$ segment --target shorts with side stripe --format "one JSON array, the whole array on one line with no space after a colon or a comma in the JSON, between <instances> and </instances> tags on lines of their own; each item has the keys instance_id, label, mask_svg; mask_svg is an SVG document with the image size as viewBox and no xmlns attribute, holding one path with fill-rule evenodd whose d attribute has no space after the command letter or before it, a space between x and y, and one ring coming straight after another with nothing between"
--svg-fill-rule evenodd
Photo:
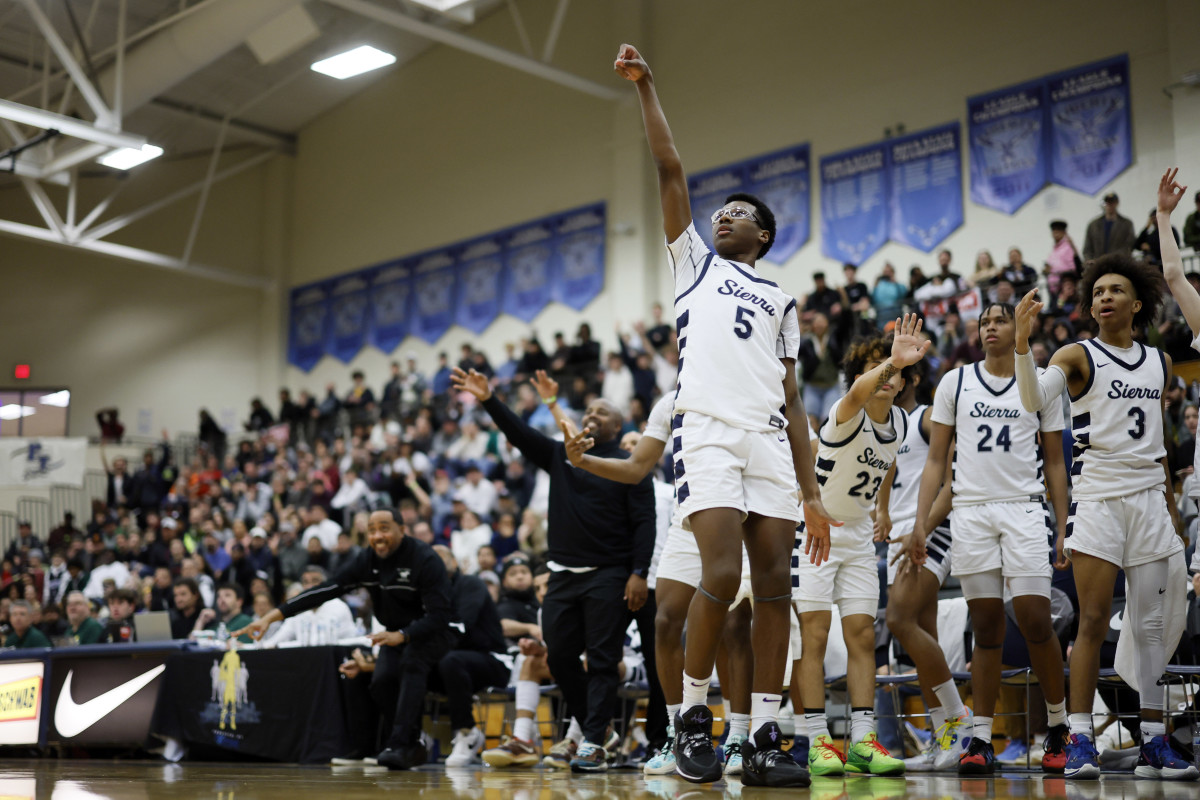
<instances>
[{"instance_id":1,"label":"shorts with side stripe","mask_svg":"<svg viewBox=\"0 0 1200 800\"><path fill-rule=\"evenodd\" d=\"M977 574L999 569L1005 579L1017 577L1043 577L1049 580L1053 572L1050 559L1051 527L1047 509L1041 501L1013 501L955 507L951 516L951 539L952 574L956 576Z\"/></svg>"},{"instance_id":2,"label":"shorts with side stripe","mask_svg":"<svg viewBox=\"0 0 1200 800\"><path fill-rule=\"evenodd\" d=\"M951 534L949 524L943 521L926 539L926 549L927 559L923 566L935 576L939 586L943 584L951 569ZM900 543L890 543L887 554L888 562L887 582L889 587L894 583L900 562L893 563L892 559L900 547ZM907 518L893 522L892 531L894 535L904 535L912 530L913 518Z\"/></svg>"},{"instance_id":3,"label":"shorts with side stripe","mask_svg":"<svg viewBox=\"0 0 1200 800\"><path fill-rule=\"evenodd\" d=\"M674 522L669 529L668 535L661 554L657 579L675 581L695 588L700 585L702 566L700 554L694 535ZM742 578L738 593L734 601L734 605L752 595L750 584L748 555L743 544L742 551L743 555Z\"/></svg>"},{"instance_id":4,"label":"shorts with side stripe","mask_svg":"<svg viewBox=\"0 0 1200 800\"><path fill-rule=\"evenodd\" d=\"M792 596L794 605L799 613L828 610L836 603L842 617L857 614L875 615L880 596L880 582L879 569L873 541L873 522L869 517L845 523L832 538L828 560L815 567L804 552L805 528L803 522L797 529L797 537L792 559Z\"/></svg>"},{"instance_id":5,"label":"shorts with side stripe","mask_svg":"<svg viewBox=\"0 0 1200 800\"><path fill-rule=\"evenodd\" d=\"M754 513L767 517L799 522L801 517L790 443L784 430L756 432L735 427L713 417L695 412L674 415L672 423L674 474L677 497L684 528L691 530L687 519L692 513L713 508L733 508L745 515Z\"/></svg>"},{"instance_id":6,"label":"shorts with side stripe","mask_svg":"<svg viewBox=\"0 0 1200 800\"><path fill-rule=\"evenodd\" d=\"M1123 497L1100 500L1080 500L1070 503L1064 550L1069 557L1081 552L1102 559L1123 568L1136 566L1168 557L1184 549L1182 541L1175 532L1164 491L1156 487Z\"/></svg>"}]
</instances>

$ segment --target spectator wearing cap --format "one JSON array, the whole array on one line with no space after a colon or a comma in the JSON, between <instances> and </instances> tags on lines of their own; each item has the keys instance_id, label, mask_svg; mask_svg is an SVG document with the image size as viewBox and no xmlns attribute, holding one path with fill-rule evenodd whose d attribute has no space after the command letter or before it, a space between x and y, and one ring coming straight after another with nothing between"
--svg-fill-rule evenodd
<instances>
[{"instance_id":1,"label":"spectator wearing cap","mask_svg":"<svg viewBox=\"0 0 1200 800\"><path fill-rule=\"evenodd\" d=\"M501 593L497 606L503 632L511 647L516 647L521 638L530 638L540 642L543 638L541 629L538 623L540 606L533 585L533 576L529 561L523 557L517 556L509 559L503 563L500 576Z\"/></svg>"},{"instance_id":2,"label":"spectator wearing cap","mask_svg":"<svg viewBox=\"0 0 1200 800\"><path fill-rule=\"evenodd\" d=\"M345 600L334 597L317 607L284 619L274 632L263 639L263 647L274 647L286 642L297 642L303 644L327 644L353 637L355 633L353 615ZM302 574L299 583L301 591L307 591L321 585L328 580L328 573L319 566L309 565Z\"/></svg>"},{"instance_id":3,"label":"spectator wearing cap","mask_svg":"<svg viewBox=\"0 0 1200 800\"><path fill-rule=\"evenodd\" d=\"M1087 227L1083 249L1083 260L1088 261L1110 253L1131 253L1137 236L1132 221L1118 213L1119 199L1116 193L1110 192L1104 196L1102 205L1103 213L1091 221Z\"/></svg>"},{"instance_id":4,"label":"spectator wearing cap","mask_svg":"<svg viewBox=\"0 0 1200 800\"><path fill-rule=\"evenodd\" d=\"M174 607L170 611L170 620L172 639L187 639L196 628L201 612L204 607L198 582L193 577L180 577L175 579L172 587Z\"/></svg>"},{"instance_id":5,"label":"spectator wearing cap","mask_svg":"<svg viewBox=\"0 0 1200 800\"><path fill-rule=\"evenodd\" d=\"M18 526L18 535L5 551L4 559L13 562L27 558L28 551L35 548L40 549L44 546L40 539L33 534L31 525L29 521L19 521Z\"/></svg>"},{"instance_id":6,"label":"spectator wearing cap","mask_svg":"<svg viewBox=\"0 0 1200 800\"><path fill-rule=\"evenodd\" d=\"M50 648L51 644L48 638L33 625L33 609L31 604L24 600L14 600L8 608L9 621L12 631L5 640L5 647L21 649L40 648Z\"/></svg>"},{"instance_id":7,"label":"spectator wearing cap","mask_svg":"<svg viewBox=\"0 0 1200 800\"><path fill-rule=\"evenodd\" d=\"M105 637L105 628L100 622L93 618L91 604L82 592L74 591L68 594L65 600L65 607L68 625L65 636L70 639L76 644L83 645L101 643Z\"/></svg>"}]
</instances>

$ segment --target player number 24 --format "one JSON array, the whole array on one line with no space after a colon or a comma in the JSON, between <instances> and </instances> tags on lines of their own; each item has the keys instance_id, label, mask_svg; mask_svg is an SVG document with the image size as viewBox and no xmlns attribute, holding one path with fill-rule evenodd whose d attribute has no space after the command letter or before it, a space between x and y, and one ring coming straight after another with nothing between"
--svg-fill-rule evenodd
<instances>
[{"instance_id":1,"label":"player number 24","mask_svg":"<svg viewBox=\"0 0 1200 800\"><path fill-rule=\"evenodd\" d=\"M993 432L990 425L980 425L977 430L981 435L978 445L978 452L993 452L993 446L988 443L992 440ZM1004 425L995 438L995 446L1002 448L1006 452L1010 452L1011 442L1010 433L1008 425Z\"/></svg>"}]
</instances>

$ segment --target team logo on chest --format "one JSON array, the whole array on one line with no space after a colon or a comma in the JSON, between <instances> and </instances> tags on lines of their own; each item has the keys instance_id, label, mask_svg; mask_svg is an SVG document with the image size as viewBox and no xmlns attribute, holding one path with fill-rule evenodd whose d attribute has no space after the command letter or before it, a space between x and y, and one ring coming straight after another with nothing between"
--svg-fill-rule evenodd
<instances>
[{"instance_id":1,"label":"team logo on chest","mask_svg":"<svg viewBox=\"0 0 1200 800\"><path fill-rule=\"evenodd\" d=\"M876 468L885 471L891 468L891 462L882 458L877 457L872 448L867 447L857 456L857 462L872 468Z\"/></svg>"},{"instance_id":2,"label":"team logo on chest","mask_svg":"<svg viewBox=\"0 0 1200 800\"><path fill-rule=\"evenodd\" d=\"M397 569L396 578L398 583L410 583L411 569L404 568L406 569Z\"/></svg>"},{"instance_id":3,"label":"team logo on chest","mask_svg":"<svg viewBox=\"0 0 1200 800\"><path fill-rule=\"evenodd\" d=\"M744 289L736 280L731 278L725 280L723 285L718 288L718 294L731 295L736 299L748 301L750 304L759 306L773 317L776 312L774 306L769 299L761 297L754 293Z\"/></svg>"},{"instance_id":4,"label":"team logo on chest","mask_svg":"<svg viewBox=\"0 0 1200 800\"><path fill-rule=\"evenodd\" d=\"M1021 415L1020 411L1010 408L997 408L990 406L985 402L976 402L968 415L973 418L992 418L1019 419Z\"/></svg>"}]
</instances>

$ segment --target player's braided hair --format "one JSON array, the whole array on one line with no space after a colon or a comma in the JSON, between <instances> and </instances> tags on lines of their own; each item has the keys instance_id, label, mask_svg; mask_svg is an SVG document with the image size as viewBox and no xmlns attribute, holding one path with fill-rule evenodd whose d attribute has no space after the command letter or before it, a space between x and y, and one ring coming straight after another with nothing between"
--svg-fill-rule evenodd
<instances>
[{"instance_id":1,"label":"player's braided hair","mask_svg":"<svg viewBox=\"0 0 1200 800\"><path fill-rule=\"evenodd\" d=\"M1135 300L1141 300L1142 308L1133 315L1132 325L1135 330L1151 323L1164 301L1164 279L1160 269L1146 262L1135 261L1129 254L1114 254L1102 256L1087 262L1078 286L1077 301L1081 308L1087 309L1090 317L1093 302L1092 295L1096 282L1105 274L1117 274L1129 280L1132 285Z\"/></svg>"}]
</instances>

